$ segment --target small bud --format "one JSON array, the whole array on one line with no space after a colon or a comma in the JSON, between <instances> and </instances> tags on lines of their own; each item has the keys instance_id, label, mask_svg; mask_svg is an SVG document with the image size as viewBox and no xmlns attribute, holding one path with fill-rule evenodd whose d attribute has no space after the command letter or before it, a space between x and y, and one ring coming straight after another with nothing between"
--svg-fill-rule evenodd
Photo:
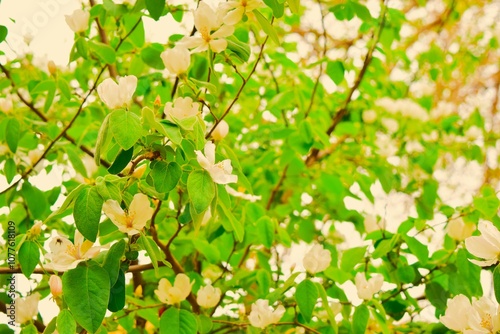
<instances>
[{"instance_id":1,"label":"small bud","mask_svg":"<svg viewBox=\"0 0 500 334\"><path fill-rule=\"evenodd\" d=\"M32 237L37 237L41 232L41 228L43 224L41 220L35 220L35 224L34 225L29 231L29 235Z\"/></svg>"},{"instance_id":2,"label":"small bud","mask_svg":"<svg viewBox=\"0 0 500 334\"><path fill-rule=\"evenodd\" d=\"M377 113L373 110L367 110L362 113L362 118L364 123L369 124L370 124L374 123L377 117Z\"/></svg>"},{"instance_id":3,"label":"small bud","mask_svg":"<svg viewBox=\"0 0 500 334\"><path fill-rule=\"evenodd\" d=\"M56 75L57 71L57 67L54 62L55 61L50 60L47 65L49 73L52 75Z\"/></svg>"},{"instance_id":4,"label":"small bud","mask_svg":"<svg viewBox=\"0 0 500 334\"><path fill-rule=\"evenodd\" d=\"M50 290L53 297L56 298L60 297L62 294L62 281L60 277L56 275L51 275L49 282Z\"/></svg>"},{"instance_id":5,"label":"small bud","mask_svg":"<svg viewBox=\"0 0 500 334\"><path fill-rule=\"evenodd\" d=\"M161 105L161 97L158 95L157 95L154 101L154 105L155 109L159 109Z\"/></svg>"},{"instance_id":6,"label":"small bud","mask_svg":"<svg viewBox=\"0 0 500 334\"><path fill-rule=\"evenodd\" d=\"M143 290L142 285L138 285L134 292L134 296L138 298L141 298L143 295Z\"/></svg>"},{"instance_id":7,"label":"small bud","mask_svg":"<svg viewBox=\"0 0 500 334\"><path fill-rule=\"evenodd\" d=\"M147 169L147 165L146 164L142 164L142 165L136 168L132 174L132 178L133 177L137 179L140 179L143 175L146 169Z\"/></svg>"},{"instance_id":8,"label":"small bud","mask_svg":"<svg viewBox=\"0 0 500 334\"><path fill-rule=\"evenodd\" d=\"M227 122L223 120L222 119L212 133L212 138L217 141L219 141L226 137L229 131L229 126Z\"/></svg>"}]
</instances>

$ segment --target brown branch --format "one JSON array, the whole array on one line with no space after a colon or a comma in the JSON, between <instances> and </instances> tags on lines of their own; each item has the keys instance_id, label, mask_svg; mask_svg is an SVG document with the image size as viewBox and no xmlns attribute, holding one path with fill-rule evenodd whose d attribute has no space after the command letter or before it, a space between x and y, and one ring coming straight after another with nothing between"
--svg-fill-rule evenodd
<instances>
[{"instance_id":1,"label":"brown branch","mask_svg":"<svg viewBox=\"0 0 500 334\"><path fill-rule=\"evenodd\" d=\"M277 194L285 179L287 175L287 172L289 165L286 165L278 182L272 191L269 199L266 205L266 210L269 210Z\"/></svg>"},{"instance_id":2,"label":"brown branch","mask_svg":"<svg viewBox=\"0 0 500 334\"><path fill-rule=\"evenodd\" d=\"M235 98L231 102L224 112L220 118L216 120L213 126L210 130L206 135L205 138L208 139L212 133L224 118L228 115L232 108L238 100L244 88L255 71L259 62L262 59L264 48L269 38L267 35L265 39L261 45L259 54L251 70L246 79L244 79L242 84L237 92ZM271 24L274 20L274 16L271 22Z\"/></svg>"},{"instance_id":3,"label":"brown branch","mask_svg":"<svg viewBox=\"0 0 500 334\"><path fill-rule=\"evenodd\" d=\"M348 107L352 99L353 94L358 88L363 79L366 72L371 62L374 50L379 40L385 24L386 18L386 13L387 7L383 1L382 4L381 19L378 31L374 38L373 42L367 53L362 67L358 75L354 84L349 91L348 95L341 107L335 114L330 125L325 133L329 136L331 135L337 126L348 113ZM310 166L315 163L318 159L319 149L315 148L310 152L305 161L306 165Z\"/></svg>"},{"instance_id":4,"label":"brown branch","mask_svg":"<svg viewBox=\"0 0 500 334\"><path fill-rule=\"evenodd\" d=\"M34 113L41 119L48 124L50 121L43 113L34 106L33 102L28 101L16 88L16 85L12 78L8 69L1 64L0 63L0 68L6 76L9 81L10 81L12 86L16 92L16 94L23 103ZM83 145L77 145L76 141L73 137L66 133L62 136L71 143L76 146L85 153L89 155L90 157L94 158L94 153L87 147ZM100 159L102 165L109 169L110 163L103 159Z\"/></svg>"},{"instance_id":5,"label":"brown branch","mask_svg":"<svg viewBox=\"0 0 500 334\"><path fill-rule=\"evenodd\" d=\"M98 18L96 16L95 21L97 25L99 35L102 43L108 45L109 45L109 42L105 31L101 25ZM116 68L114 64L107 64L109 73L112 78L116 79L118 75L117 72ZM91 7L95 7L95 0L89 0Z\"/></svg>"}]
</instances>

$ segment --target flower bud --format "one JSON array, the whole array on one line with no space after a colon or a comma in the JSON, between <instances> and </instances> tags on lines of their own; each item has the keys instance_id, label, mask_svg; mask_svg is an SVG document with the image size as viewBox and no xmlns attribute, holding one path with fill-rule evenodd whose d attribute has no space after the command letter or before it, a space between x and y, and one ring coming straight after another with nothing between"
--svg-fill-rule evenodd
<instances>
[{"instance_id":1,"label":"flower bud","mask_svg":"<svg viewBox=\"0 0 500 334\"><path fill-rule=\"evenodd\" d=\"M102 83L98 85L97 90L99 96L102 101L111 109L119 108L129 104L136 89L137 85L137 77L130 75L129 76L121 77L117 84L112 78L105 79Z\"/></svg>"},{"instance_id":2,"label":"flower bud","mask_svg":"<svg viewBox=\"0 0 500 334\"><path fill-rule=\"evenodd\" d=\"M57 67L54 62L55 61L50 60L47 64L47 67L50 74L55 75L57 72Z\"/></svg>"},{"instance_id":3,"label":"flower bud","mask_svg":"<svg viewBox=\"0 0 500 334\"><path fill-rule=\"evenodd\" d=\"M304 257L303 261L303 265L306 270L313 275L324 270L329 267L331 260L331 254L329 250L324 249L322 245L315 244L310 250Z\"/></svg>"},{"instance_id":4,"label":"flower bud","mask_svg":"<svg viewBox=\"0 0 500 334\"><path fill-rule=\"evenodd\" d=\"M65 15L65 18L66 22L70 28L70 29L76 33L79 33L84 31L88 29L89 23L90 13L85 11L81 9L77 9L70 15Z\"/></svg>"},{"instance_id":5,"label":"flower bud","mask_svg":"<svg viewBox=\"0 0 500 334\"><path fill-rule=\"evenodd\" d=\"M170 73L178 76L184 73L186 73L190 65L190 53L188 49L179 45L171 49L168 49L161 54L161 57L165 66Z\"/></svg>"},{"instance_id":6,"label":"flower bud","mask_svg":"<svg viewBox=\"0 0 500 334\"><path fill-rule=\"evenodd\" d=\"M218 303L221 297L221 291L219 288L215 288L211 285L209 284L208 286L202 287L198 290L197 298L197 302L201 307L208 308L215 307Z\"/></svg>"},{"instance_id":7,"label":"flower bud","mask_svg":"<svg viewBox=\"0 0 500 334\"><path fill-rule=\"evenodd\" d=\"M11 112L13 108L13 104L12 100L10 96L5 97L7 98L0 98L0 111L4 112L5 113L9 113Z\"/></svg>"},{"instance_id":8,"label":"flower bud","mask_svg":"<svg viewBox=\"0 0 500 334\"><path fill-rule=\"evenodd\" d=\"M137 179L140 179L143 175L146 169L147 169L147 165L146 164L142 164L142 165L136 168L132 174L132 178L133 177Z\"/></svg>"},{"instance_id":9,"label":"flower bud","mask_svg":"<svg viewBox=\"0 0 500 334\"><path fill-rule=\"evenodd\" d=\"M369 124L370 124L374 123L377 117L377 113L373 110L367 110L362 113L362 118L364 123Z\"/></svg>"},{"instance_id":10,"label":"flower bud","mask_svg":"<svg viewBox=\"0 0 500 334\"><path fill-rule=\"evenodd\" d=\"M62 280L59 276L55 275L51 275L49 281L50 290L53 297L56 298L60 297L62 294Z\"/></svg>"},{"instance_id":11,"label":"flower bud","mask_svg":"<svg viewBox=\"0 0 500 334\"><path fill-rule=\"evenodd\" d=\"M448 234L451 238L455 240L460 241L464 240L472 235L476 228L477 227L473 224L468 224L464 222L462 218L458 217L457 218L451 219L449 222L447 226L447 230Z\"/></svg>"},{"instance_id":12,"label":"flower bud","mask_svg":"<svg viewBox=\"0 0 500 334\"><path fill-rule=\"evenodd\" d=\"M229 131L229 127L227 122L223 120L222 119L212 133L212 137L215 141L219 141L226 137Z\"/></svg>"},{"instance_id":13,"label":"flower bud","mask_svg":"<svg viewBox=\"0 0 500 334\"><path fill-rule=\"evenodd\" d=\"M248 317L250 324L254 327L263 329L268 326L272 324L278 323L281 318L286 311L283 305L279 305L275 310L269 304L268 300L259 299L252 305L252 309Z\"/></svg>"},{"instance_id":14,"label":"flower bud","mask_svg":"<svg viewBox=\"0 0 500 334\"><path fill-rule=\"evenodd\" d=\"M200 112L200 103L193 101L191 97L179 97L173 102L167 102L164 108L164 113L169 121L174 121L174 119L181 120L190 117L198 115Z\"/></svg>"},{"instance_id":15,"label":"flower bud","mask_svg":"<svg viewBox=\"0 0 500 334\"><path fill-rule=\"evenodd\" d=\"M186 299L189 294L191 293L191 289L194 282L190 282L189 277L184 274L178 274L175 279L173 286L168 279L162 278L159 282L158 289L154 291L159 300L163 303L171 305L177 304Z\"/></svg>"},{"instance_id":16,"label":"flower bud","mask_svg":"<svg viewBox=\"0 0 500 334\"><path fill-rule=\"evenodd\" d=\"M41 228L43 224L44 223L40 220L35 220L35 224L34 225L29 231L30 238L31 237L37 237L41 232Z\"/></svg>"},{"instance_id":17,"label":"flower bud","mask_svg":"<svg viewBox=\"0 0 500 334\"><path fill-rule=\"evenodd\" d=\"M160 95L157 95L154 101L154 107L156 108L160 108L161 104L161 99Z\"/></svg>"}]
</instances>

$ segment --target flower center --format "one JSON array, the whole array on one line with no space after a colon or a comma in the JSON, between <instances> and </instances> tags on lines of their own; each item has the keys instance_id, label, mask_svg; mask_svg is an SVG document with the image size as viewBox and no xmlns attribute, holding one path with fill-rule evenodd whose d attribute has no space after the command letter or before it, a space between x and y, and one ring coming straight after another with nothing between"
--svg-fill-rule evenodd
<instances>
[{"instance_id":1,"label":"flower center","mask_svg":"<svg viewBox=\"0 0 500 334\"><path fill-rule=\"evenodd\" d=\"M490 314L488 312L482 319L481 324L480 322L481 327L482 327L491 331L492 329L492 318Z\"/></svg>"},{"instance_id":2,"label":"flower center","mask_svg":"<svg viewBox=\"0 0 500 334\"><path fill-rule=\"evenodd\" d=\"M80 255L78 247L77 247L74 245L68 245L66 251L66 253L76 259L80 259Z\"/></svg>"}]
</instances>

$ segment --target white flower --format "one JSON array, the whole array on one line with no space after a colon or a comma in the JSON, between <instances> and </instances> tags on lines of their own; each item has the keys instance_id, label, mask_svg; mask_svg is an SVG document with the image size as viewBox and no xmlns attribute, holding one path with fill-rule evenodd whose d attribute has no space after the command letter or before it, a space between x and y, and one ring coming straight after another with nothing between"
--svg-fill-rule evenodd
<instances>
[{"instance_id":1,"label":"white flower","mask_svg":"<svg viewBox=\"0 0 500 334\"><path fill-rule=\"evenodd\" d=\"M110 78L105 79L102 83L98 85L97 90L99 96L104 103L111 109L119 108L129 104L136 89L137 85L137 77L131 75L122 77L118 80L118 85L114 80Z\"/></svg>"},{"instance_id":2,"label":"white flower","mask_svg":"<svg viewBox=\"0 0 500 334\"><path fill-rule=\"evenodd\" d=\"M362 113L362 118L363 122L367 124L371 124L375 122L377 118L377 113L373 110L367 110Z\"/></svg>"},{"instance_id":3,"label":"white flower","mask_svg":"<svg viewBox=\"0 0 500 334\"><path fill-rule=\"evenodd\" d=\"M183 46L190 49L195 48L192 52L202 52L208 50L208 48L217 53L225 50L227 46L227 42L224 38L232 35L234 31L234 27L230 25L222 25L221 11L216 12L207 4L202 0L194 13L194 23L198 33L194 36L184 38L181 42Z\"/></svg>"},{"instance_id":4,"label":"white flower","mask_svg":"<svg viewBox=\"0 0 500 334\"><path fill-rule=\"evenodd\" d=\"M70 28L70 29L76 33L82 32L88 29L89 23L90 13L85 11L81 9L77 9L70 15L65 15L65 18L66 22Z\"/></svg>"},{"instance_id":5,"label":"white flower","mask_svg":"<svg viewBox=\"0 0 500 334\"><path fill-rule=\"evenodd\" d=\"M491 222L481 221L479 224L478 228L481 233L481 236L472 236L465 239L465 244L468 251L475 256L486 260L481 261L470 259L471 262L480 266L489 266L498 262L500 254L500 232Z\"/></svg>"},{"instance_id":6,"label":"white flower","mask_svg":"<svg viewBox=\"0 0 500 334\"><path fill-rule=\"evenodd\" d=\"M355 283L357 290L358 297L365 300L370 300L376 292L380 291L381 288L384 281L383 276L379 274L375 274L373 277L368 280L366 280L365 274L358 272L355 277Z\"/></svg>"},{"instance_id":7,"label":"white flower","mask_svg":"<svg viewBox=\"0 0 500 334\"><path fill-rule=\"evenodd\" d=\"M178 45L171 49L168 49L161 53L161 58L165 66L170 73L178 76L181 74L186 73L190 65L190 59L191 55L188 49L182 45Z\"/></svg>"},{"instance_id":8,"label":"white flower","mask_svg":"<svg viewBox=\"0 0 500 334\"><path fill-rule=\"evenodd\" d=\"M263 6L262 1L258 0L231 0L219 4L220 9L228 13L224 16L223 23L230 25L234 25L241 21L243 15L247 13Z\"/></svg>"},{"instance_id":9,"label":"white flower","mask_svg":"<svg viewBox=\"0 0 500 334\"><path fill-rule=\"evenodd\" d=\"M228 159L222 161L218 163L215 163L215 144L209 141L205 144L204 151L205 154L198 150L194 150L197 156L197 160L201 167L205 169L210 175L215 183L220 184L236 183L238 178L237 175L232 175L232 170L231 161Z\"/></svg>"},{"instance_id":10,"label":"white flower","mask_svg":"<svg viewBox=\"0 0 500 334\"><path fill-rule=\"evenodd\" d=\"M279 305L275 310L270 306L268 300L259 299L252 305L252 309L248 317L250 324L255 327L263 329L264 328L271 324L278 323L281 318L285 312L283 305Z\"/></svg>"},{"instance_id":11,"label":"white flower","mask_svg":"<svg viewBox=\"0 0 500 334\"><path fill-rule=\"evenodd\" d=\"M213 307L217 305L221 297L221 291L219 288L215 288L211 285L210 284L203 287L201 287L198 291L197 297L197 301L198 305L205 308L209 308Z\"/></svg>"},{"instance_id":12,"label":"white flower","mask_svg":"<svg viewBox=\"0 0 500 334\"><path fill-rule=\"evenodd\" d=\"M106 215L119 229L120 231L129 235L134 235L139 233L145 226L148 220L150 220L155 210L150 206L150 202L147 196L141 193L134 194L134 196L129 208L128 212L124 211L120 206L118 202L110 199L105 202L103 206L103 210Z\"/></svg>"},{"instance_id":13,"label":"white flower","mask_svg":"<svg viewBox=\"0 0 500 334\"><path fill-rule=\"evenodd\" d=\"M229 126L227 122L223 120L221 120L213 131L211 135L212 137L215 141L219 141L226 137L229 131Z\"/></svg>"},{"instance_id":14,"label":"white flower","mask_svg":"<svg viewBox=\"0 0 500 334\"><path fill-rule=\"evenodd\" d=\"M474 224L469 223L465 223L462 218L458 217L450 220L447 226L447 232L450 237L455 240L460 241L464 240L472 235L476 228Z\"/></svg>"},{"instance_id":15,"label":"white flower","mask_svg":"<svg viewBox=\"0 0 500 334\"><path fill-rule=\"evenodd\" d=\"M385 230L386 226L386 222L385 219L381 219L379 222L376 217L372 215L368 215L367 217L366 215L364 222L365 232L368 234L375 231L382 230L380 229Z\"/></svg>"},{"instance_id":16,"label":"white flower","mask_svg":"<svg viewBox=\"0 0 500 334\"><path fill-rule=\"evenodd\" d=\"M228 193L229 194L235 197L241 198L247 200L251 202L255 202L261 200L261 196L251 195L252 194L247 194L237 191L230 187L227 184L225 188Z\"/></svg>"},{"instance_id":17,"label":"white flower","mask_svg":"<svg viewBox=\"0 0 500 334\"><path fill-rule=\"evenodd\" d=\"M62 295L62 280L59 276L55 275L51 275L49 281L49 285L51 293L54 298L56 298Z\"/></svg>"},{"instance_id":18,"label":"white flower","mask_svg":"<svg viewBox=\"0 0 500 334\"><path fill-rule=\"evenodd\" d=\"M40 299L41 295L37 292L26 297L24 298L16 298L14 302L15 304L15 309L16 323L23 324L31 320L38 315L38 303Z\"/></svg>"},{"instance_id":19,"label":"white flower","mask_svg":"<svg viewBox=\"0 0 500 334\"><path fill-rule=\"evenodd\" d=\"M159 300L163 303L171 305L179 303L187 298L191 291L192 286L194 282L190 282L189 277L184 274L178 274L175 279L173 287L168 279L162 278L159 282L158 289L154 291Z\"/></svg>"},{"instance_id":20,"label":"white flower","mask_svg":"<svg viewBox=\"0 0 500 334\"><path fill-rule=\"evenodd\" d=\"M0 111L7 113L8 113L13 109L13 105L12 98L9 96L5 97L7 98L0 98Z\"/></svg>"},{"instance_id":21,"label":"white flower","mask_svg":"<svg viewBox=\"0 0 500 334\"><path fill-rule=\"evenodd\" d=\"M480 138L483 134L483 130L480 128L476 126L471 126L465 133L464 135L466 139L467 139L470 141L474 141Z\"/></svg>"},{"instance_id":22,"label":"white flower","mask_svg":"<svg viewBox=\"0 0 500 334\"><path fill-rule=\"evenodd\" d=\"M323 271L329 267L331 262L331 255L330 251L325 249L322 245L315 244L305 255L303 259L303 265L306 270L313 275L319 272Z\"/></svg>"},{"instance_id":23,"label":"white flower","mask_svg":"<svg viewBox=\"0 0 500 334\"><path fill-rule=\"evenodd\" d=\"M166 115L167 119L171 121L180 120L200 114L200 103L193 101L191 97L179 97L172 102L167 102L164 108L164 114Z\"/></svg>"},{"instance_id":24,"label":"white flower","mask_svg":"<svg viewBox=\"0 0 500 334\"><path fill-rule=\"evenodd\" d=\"M74 243L73 243L67 238L60 236L55 237L50 241L49 246L51 252L45 256L50 262L44 266L48 269L52 269L58 271L66 271L75 268L80 262L85 261L94 257L100 252L101 247L97 246L92 247L93 243L89 240L85 240L82 234L77 230L75 230Z\"/></svg>"},{"instance_id":25,"label":"white flower","mask_svg":"<svg viewBox=\"0 0 500 334\"><path fill-rule=\"evenodd\" d=\"M457 331L462 332L470 328L469 324L469 318L474 312L474 311L469 300L466 296L462 295L457 295L452 299L447 301L447 308L444 315L439 318L440 322L444 325L450 329Z\"/></svg>"},{"instance_id":26,"label":"white flower","mask_svg":"<svg viewBox=\"0 0 500 334\"><path fill-rule=\"evenodd\" d=\"M393 133L399 130L399 125L397 121L395 119L391 118L382 118L381 121L382 125L386 128L389 133Z\"/></svg>"},{"instance_id":27,"label":"white flower","mask_svg":"<svg viewBox=\"0 0 500 334\"><path fill-rule=\"evenodd\" d=\"M468 324L472 330L470 333L497 333L500 329L500 315L498 311L498 304L494 302L490 299L484 296L477 300L473 300L472 307L475 312L473 312L469 315Z\"/></svg>"}]
</instances>

